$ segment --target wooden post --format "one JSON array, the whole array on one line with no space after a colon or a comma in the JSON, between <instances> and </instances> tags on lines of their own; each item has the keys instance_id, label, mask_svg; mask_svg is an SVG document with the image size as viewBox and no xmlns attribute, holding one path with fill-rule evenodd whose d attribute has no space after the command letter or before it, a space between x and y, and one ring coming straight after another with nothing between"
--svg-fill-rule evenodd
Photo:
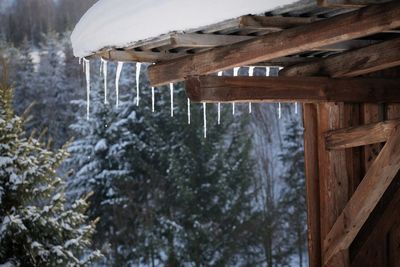
<instances>
[{"instance_id":1,"label":"wooden post","mask_svg":"<svg viewBox=\"0 0 400 267\"><path fill-rule=\"evenodd\" d=\"M316 106L315 104L304 104L303 107L304 142L305 162L306 185L307 199L307 213L308 235L308 242L309 264L310 267L317 267L321 266L321 244L320 213L319 175L319 171L317 161L318 163L318 116Z\"/></svg>"}]
</instances>

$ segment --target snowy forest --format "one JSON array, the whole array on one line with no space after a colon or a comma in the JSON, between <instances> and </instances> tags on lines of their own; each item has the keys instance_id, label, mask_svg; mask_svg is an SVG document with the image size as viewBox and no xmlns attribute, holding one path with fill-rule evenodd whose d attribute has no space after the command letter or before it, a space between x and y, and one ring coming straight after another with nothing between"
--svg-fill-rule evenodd
<instances>
[{"instance_id":1,"label":"snowy forest","mask_svg":"<svg viewBox=\"0 0 400 267\"><path fill-rule=\"evenodd\" d=\"M306 208L301 108L294 104L253 104L250 114L248 104L236 104L234 115L231 104L222 104L219 124L216 104L206 104L205 118L202 104L191 103L189 125L187 100L183 84L174 84L173 117L171 117L170 87L157 87L154 91L154 111L152 103L152 91L146 78L146 64L141 64L140 79L136 79L137 64L123 64L119 82L119 97L115 94L117 62L107 62L108 80L103 78L100 60L90 60L91 77L90 106L87 102L86 81L83 67L73 55L70 40L71 31L80 18L96 0L0 0L0 266L167 266L307 266ZM254 75L278 75L279 68L254 68ZM249 68L240 68L238 75L249 75ZM140 87L140 103L137 107L137 87ZM207 122L207 137L204 137L204 118ZM225 71L223 75L233 75L233 71Z\"/></svg>"}]
</instances>

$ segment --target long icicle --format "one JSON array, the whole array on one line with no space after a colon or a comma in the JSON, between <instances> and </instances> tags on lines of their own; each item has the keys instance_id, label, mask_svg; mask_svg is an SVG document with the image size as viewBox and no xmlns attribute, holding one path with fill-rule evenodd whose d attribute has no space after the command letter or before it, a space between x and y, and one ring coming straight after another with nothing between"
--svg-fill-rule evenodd
<instances>
[{"instance_id":1,"label":"long icicle","mask_svg":"<svg viewBox=\"0 0 400 267\"><path fill-rule=\"evenodd\" d=\"M83 59L84 64L85 68L86 83L87 87L86 86L87 100L87 120L89 120L90 116L90 93L91 89L90 84L90 61L86 59Z\"/></svg>"},{"instance_id":2,"label":"long icicle","mask_svg":"<svg viewBox=\"0 0 400 267\"><path fill-rule=\"evenodd\" d=\"M191 103L189 98L187 98L187 107L188 121L189 126L191 123Z\"/></svg>"},{"instance_id":3,"label":"long icicle","mask_svg":"<svg viewBox=\"0 0 400 267\"><path fill-rule=\"evenodd\" d=\"M136 79L137 95L137 106L139 106L140 96L140 78L141 64L142 63L138 62L136 64Z\"/></svg>"},{"instance_id":4,"label":"long icicle","mask_svg":"<svg viewBox=\"0 0 400 267\"><path fill-rule=\"evenodd\" d=\"M238 74L240 67L235 67L233 70L233 76L236 76L234 77L238 76ZM232 114L235 115L235 102L232 102Z\"/></svg>"},{"instance_id":5,"label":"long icicle","mask_svg":"<svg viewBox=\"0 0 400 267\"><path fill-rule=\"evenodd\" d=\"M217 122L218 120L218 125L220 125L221 117L221 104L222 103L218 102L218 111L217 115L218 119ZM219 71L218 73L218 77L219 75L220 77L223 76L223 71Z\"/></svg>"},{"instance_id":6,"label":"long icicle","mask_svg":"<svg viewBox=\"0 0 400 267\"><path fill-rule=\"evenodd\" d=\"M175 116L174 115L174 97L173 93L174 89L174 84L172 83L170 83L170 97L171 113L171 117Z\"/></svg>"},{"instance_id":7,"label":"long icicle","mask_svg":"<svg viewBox=\"0 0 400 267\"><path fill-rule=\"evenodd\" d=\"M207 103L203 102L203 116L204 132L204 138L208 137L207 136L207 124L206 109L206 104Z\"/></svg>"},{"instance_id":8,"label":"long icicle","mask_svg":"<svg viewBox=\"0 0 400 267\"><path fill-rule=\"evenodd\" d=\"M123 66L124 63L122 62L118 62L117 66L116 75L115 85L116 89L116 106L118 109L119 103L119 82L121 73Z\"/></svg>"},{"instance_id":9,"label":"long icicle","mask_svg":"<svg viewBox=\"0 0 400 267\"><path fill-rule=\"evenodd\" d=\"M108 92L107 91L107 78L108 70L107 66L108 62L102 58L101 59L103 67L102 69L103 73L104 87L104 104L106 104L108 103L107 96Z\"/></svg>"},{"instance_id":10,"label":"long icicle","mask_svg":"<svg viewBox=\"0 0 400 267\"><path fill-rule=\"evenodd\" d=\"M221 119L221 104L219 101L218 106L218 125L220 125Z\"/></svg>"},{"instance_id":11,"label":"long icicle","mask_svg":"<svg viewBox=\"0 0 400 267\"><path fill-rule=\"evenodd\" d=\"M295 114L298 114L298 102L295 102Z\"/></svg>"},{"instance_id":12,"label":"long icicle","mask_svg":"<svg viewBox=\"0 0 400 267\"><path fill-rule=\"evenodd\" d=\"M250 77L254 76L254 71L255 67L254 66L250 66L252 67L249 67L249 75ZM252 104L253 103L249 102L249 112L251 115L252 111Z\"/></svg>"},{"instance_id":13,"label":"long icicle","mask_svg":"<svg viewBox=\"0 0 400 267\"><path fill-rule=\"evenodd\" d=\"M155 96L154 87L151 87L152 101L152 112L155 112Z\"/></svg>"},{"instance_id":14,"label":"long icicle","mask_svg":"<svg viewBox=\"0 0 400 267\"><path fill-rule=\"evenodd\" d=\"M282 106L280 101L278 104L278 118L281 119L282 117ZM282 69L284 68L280 67L278 68L278 72Z\"/></svg>"},{"instance_id":15,"label":"long icicle","mask_svg":"<svg viewBox=\"0 0 400 267\"><path fill-rule=\"evenodd\" d=\"M278 104L278 118L281 119L282 115L282 107L280 101Z\"/></svg>"}]
</instances>

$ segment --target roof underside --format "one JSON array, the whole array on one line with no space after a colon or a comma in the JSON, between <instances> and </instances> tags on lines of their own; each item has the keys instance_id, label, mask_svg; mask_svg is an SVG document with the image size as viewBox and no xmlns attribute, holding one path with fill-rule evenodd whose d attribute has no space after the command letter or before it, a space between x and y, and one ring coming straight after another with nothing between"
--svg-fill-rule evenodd
<instances>
[{"instance_id":1,"label":"roof underside","mask_svg":"<svg viewBox=\"0 0 400 267\"><path fill-rule=\"evenodd\" d=\"M305 0L256 16L252 15L248 15L183 32L172 32L142 41L133 42L128 47L107 47L93 53L94 56L100 56L107 60L158 63L194 54L217 47L224 46L255 38L279 31L330 18L356 9L360 7L335 8L318 6L315 0ZM395 38L400 36L400 30L392 30L369 36L343 42L284 57L271 60L267 62L260 62L254 65L265 66L280 66L285 67L290 65L308 61L314 58L322 58L349 50L367 46L378 42Z\"/></svg>"}]
</instances>

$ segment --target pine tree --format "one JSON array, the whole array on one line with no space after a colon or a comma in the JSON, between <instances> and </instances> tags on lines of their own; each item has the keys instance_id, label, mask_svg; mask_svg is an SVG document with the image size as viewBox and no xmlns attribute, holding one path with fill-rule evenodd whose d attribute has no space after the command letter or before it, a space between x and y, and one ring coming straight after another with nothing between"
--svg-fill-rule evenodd
<instances>
[{"instance_id":1,"label":"pine tree","mask_svg":"<svg viewBox=\"0 0 400 267\"><path fill-rule=\"evenodd\" d=\"M8 264L8 266L86 266L92 263L95 258L100 256L99 252L89 250L91 236L94 231L95 221L86 224L87 217L84 213L88 205L85 199L78 199L70 206L66 206L64 197L62 181L56 174L56 170L67 153L63 150L53 152L49 151L40 141L32 136L27 139L24 134L23 127L23 119L14 115L12 108L12 91L5 80L6 74L4 66L3 81L0 87L0 237L0 264Z\"/></svg>"},{"instance_id":2,"label":"pine tree","mask_svg":"<svg viewBox=\"0 0 400 267\"><path fill-rule=\"evenodd\" d=\"M284 137L284 152L280 157L280 158L284 165L288 166L286 173L283 176L283 181L285 184L281 196L281 205L283 216L287 223L287 242L291 247L293 254L297 256L299 266L302 267L305 261L306 237L306 209L305 186L303 137L302 130L297 120L292 119L287 126L287 131Z\"/></svg>"}]
</instances>

